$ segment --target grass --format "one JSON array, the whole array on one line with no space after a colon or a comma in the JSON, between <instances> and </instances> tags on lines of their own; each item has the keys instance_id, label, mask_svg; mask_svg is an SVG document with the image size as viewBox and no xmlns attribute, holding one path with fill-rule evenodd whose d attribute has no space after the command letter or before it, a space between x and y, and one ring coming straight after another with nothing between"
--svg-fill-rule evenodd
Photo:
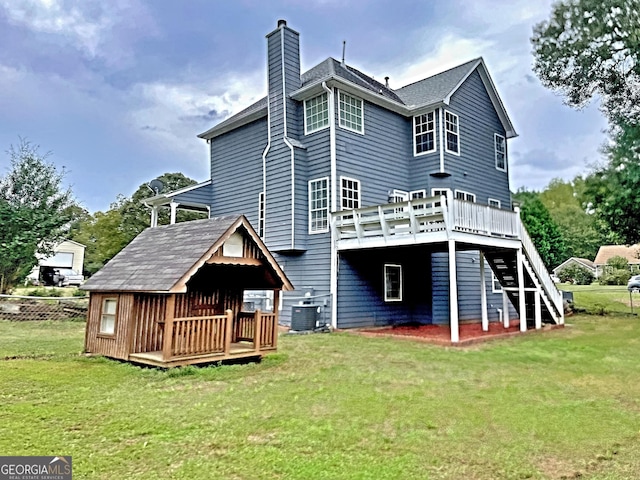
<instances>
[{"instance_id":1,"label":"grass","mask_svg":"<svg viewBox=\"0 0 640 480\"><path fill-rule=\"evenodd\" d=\"M602 315L611 313L620 314L631 314L631 301L633 301L633 310L636 314L640 312L640 294L634 293L630 296L628 289L624 286L603 286L595 283L590 285L579 285L561 284L557 286L562 290L572 291L574 295L574 303L577 309L591 314Z\"/></svg>"},{"instance_id":2,"label":"grass","mask_svg":"<svg viewBox=\"0 0 640 480\"><path fill-rule=\"evenodd\" d=\"M279 351L259 363L164 371L79 355L84 335L81 323L13 323L0 321L0 452L4 455L73 455L74 478L185 479L547 479L576 478L598 480L638 478L640 470L640 382L632 381L640 376L640 322L633 317L574 316L568 328L497 341L470 348L443 348L410 341L340 334L281 337Z\"/></svg>"}]
</instances>

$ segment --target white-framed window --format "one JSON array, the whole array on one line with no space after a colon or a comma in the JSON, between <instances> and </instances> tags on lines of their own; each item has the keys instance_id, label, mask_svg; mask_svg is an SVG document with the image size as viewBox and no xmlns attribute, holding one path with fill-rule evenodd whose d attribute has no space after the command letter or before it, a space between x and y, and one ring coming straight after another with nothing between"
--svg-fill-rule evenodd
<instances>
[{"instance_id":1,"label":"white-framed window","mask_svg":"<svg viewBox=\"0 0 640 480\"><path fill-rule=\"evenodd\" d=\"M360 208L360 181L349 177L340 177L341 190L341 210L350 210Z\"/></svg>"},{"instance_id":2,"label":"white-framed window","mask_svg":"<svg viewBox=\"0 0 640 480\"><path fill-rule=\"evenodd\" d=\"M465 191L459 190L455 190L455 198L458 200L462 200L475 203L476 201L476 195Z\"/></svg>"},{"instance_id":3,"label":"white-framed window","mask_svg":"<svg viewBox=\"0 0 640 480\"><path fill-rule=\"evenodd\" d=\"M495 164L497 170L506 171L507 166L506 145L506 141L505 137L496 133L494 134L495 156Z\"/></svg>"},{"instance_id":4,"label":"white-framed window","mask_svg":"<svg viewBox=\"0 0 640 480\"><path fill-rule=\"evenodd\" d=\"M446 198L450 198L451 196L451 190L449 189L439 189L433 188L431 191L431 196L434 197L439 197L443 196ZM438 202L434 202L434 206L437 207L441 206L441 204L438 200Z\"/></svg>"},{"instance_id":5,"label":"white-framed window","mask_svg":"<svg viewBox=\"0 0 640 480\"><path fill-rule=\"evenodd\" d=\"M393 189L395 190L392 190L389 196L389 202L392 203L406 202L409 198L409 193L406 191L401 190L397 189Z\"/></svg>"},{"instance_id":6,"label":"white-framed window","mask_svg":"<svg viewBox=\"0 0 640 480\"><path fill-rule=\"evenodd\" d=\"M326 92L323 93L304 102L304 116L305 134L307 134L320 130L329 126L329 118L328 97Z\"/></svg>"},{"instance_id":7,"label":"white-framed window","mask_svg":"<svg viewBox=\"0 0 640 480\"><path fill-rule=\"evenodd\" d=\"M403 286L402 275L402 266L397 264L384 264L384 302L391 302L402 301Z\"/></svg>"},{"instance_id":8,"label":"white-framed window","mask_svg":"<svg viewBox=\"0 0 640 480\"><path fill-rule=\"evenodd\" d=\"M500 200L495 199L491 198L488 198L488 205L491 207L497 208L501 208L501 204Z\"/></svg>"},{"instance_id":9,"label":"white-framed window","mask_svg":"<svg viewBox=\"0 0 640 480\"><path fill-rule=\"evenodd\" d=\"M416 199L426 198L426 190L424 189L420 189L422 190L415 190L410 192L410 198L411 200Z\"/></svg>"},{"instance_id":10,"label":"white-framed window","mask_svg":"<svg viewBox=\"0 0 640 480\"><path fill-rule=\"evenodd\" d=\"M445 150L450 153L458 155L460 154L459 134L459 119L457 115L445 110Z\"/></svg>"},{"instance_id":11,"label":"white-framed window","mask_svg":"<svg viewBox=\"0 0 640 480\"><path fill-rule=\"evenodd\" d=\"M262 238L264 237L265 225L265 197L264 192L259 192L258 219L258 235Z\"/></svg>"},{"instance_id":12,"label":"white-framed window","mask_svg":"<svg viewBox=\"0 0 640 480\"><path fill-rule=\"evenodd\" d=\"M492 289L492 293L503 293L502 285L500 283L498 279L495 274L491 271Z\"/></svg>"},{"instance_id":13,"label":"white-framed window","mask_svg":"<svg viewBox=\"0 0 640 480\"><path fill-rule=\"evenodd\" d=\"M414 131L414 155L416 156L436 151L435 122L435 113L434 111L413 117Z\"/></svg>"},{"instance_id":14,"label":"white-framed window","mask_svg":"<svg viewBox=\"0 0 640 480\"><path fill-rule=\"evenodd\" d=\"M314 233L327 232L329 228L329 213L328 190L329 181L328 177L310 180L308 185L309 205L309 233Z\"/></svg>"},{"instance_id":15,"label":"white-framed window","mask_svg":"<svg viewBox=\"0 0 640 480\"><path fill-rule=\"evenodd\" d=\"M116 314L117 310L117 298L104 298L102 302L99 333L105 335L115 335Z\"/></svg>"},{"instance_id":16,"label":"white-framed window","mask_svg":"<svg viewBox=\"0 0 640 480\"><path fill-rule=\"evenodd\" d=\"M339 92L339 123L340 127L359 133L364 133L363 114L363 101L360 99L352 96L343 92Z\"/></svg>"}]
</instances>

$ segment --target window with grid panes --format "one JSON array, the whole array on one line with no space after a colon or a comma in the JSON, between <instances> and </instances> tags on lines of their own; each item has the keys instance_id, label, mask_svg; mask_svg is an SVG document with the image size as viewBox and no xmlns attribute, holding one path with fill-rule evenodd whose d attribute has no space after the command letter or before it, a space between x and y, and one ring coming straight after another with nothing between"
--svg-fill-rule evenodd
<instances>
[{"instance_id":1,"label":"window with grid panes","mask_svg":"<svg viewBox=\"0 0 640 480\"><path fill-rule=\"evenodd\" d=\"M347 94L340 92L339 95L339 125L344 128L355 131L359 133L363 133L363 105L362 100Z\"/></svg>"},{"instance_id":2,"label":"window with grid panes","mask_svg":"<svg viewBox=\"0 0 640 480\"><path fill-rule=\"evenodd\" d=\"M312 180L309 183L309 232L312 233L324 232L328 231L328 218L329 214L328 193L328 178L320 178L322 179Z\"/></svg>"},{"instance_id":3,"label":"window with grid panes","mask_svg":"<svg viewBox=\"0 0 640 480\"><path fill-rule=\"evenodd\" d=\"M326 127L329 125L329 120L328 97L326 92L308 100L305 100L305 135Z\"/></svg>"},{"instance_id":4,"label":"window with grid panes","mask_svg":"<svg viewBox=\"0 0 640 480\"><path fill-rule=\"evenodd\" d=\"M414 117L414 154L419 155L425 153L436 151L435 134L435 112L429 112L429 113L417 116Z\"/></svg>"}]
</instances>

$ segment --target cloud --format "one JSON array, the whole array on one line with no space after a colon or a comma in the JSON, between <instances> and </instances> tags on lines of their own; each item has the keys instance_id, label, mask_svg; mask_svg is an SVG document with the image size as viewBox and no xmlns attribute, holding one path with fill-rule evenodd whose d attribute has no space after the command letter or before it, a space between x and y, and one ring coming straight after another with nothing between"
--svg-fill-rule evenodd
<instances>
[{"instance_id":1,"label":"cloud","mask_svg":"<svg viewBox=\"0 0 640 480\"><path fill-rule=\"evenodd\" d=\"M141 83L134 86L128 94L136 100L137 106L129 112L128 120L135 130L139 130L148 137L148 141L161 144L165 148L170 148L182 157L195 156L201 162L202 149L200 145L203 141L196 139L196 135L252 104L265 94L258 86L263 83L262 74L239 76L235 74L219 75L214 85L199 78L170 82L159 82ZM194 142L186 141L191 138Z\"/></svg>"}]
</instances>

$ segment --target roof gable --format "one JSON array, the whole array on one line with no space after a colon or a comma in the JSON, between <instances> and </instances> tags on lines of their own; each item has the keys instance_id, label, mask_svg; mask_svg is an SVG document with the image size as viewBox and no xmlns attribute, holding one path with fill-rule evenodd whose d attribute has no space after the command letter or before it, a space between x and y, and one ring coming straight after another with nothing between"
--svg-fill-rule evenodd
<instances>
[{"instance_id":1,"label":"roof gable","mask_svg":"<svg viewBox=\"0 0 640 480\"><path fill-rule=\"evenodd\" d=\"M260 250L266 264L280 281L285 289L293 288L286 276L244 216L225 216L216 218L192 221L146 229L83 285L83 289L91 291L124 291L181 293L186 291L188 282L221 247L232 234L242 228Z\"/></svg>"}]
</instances>

